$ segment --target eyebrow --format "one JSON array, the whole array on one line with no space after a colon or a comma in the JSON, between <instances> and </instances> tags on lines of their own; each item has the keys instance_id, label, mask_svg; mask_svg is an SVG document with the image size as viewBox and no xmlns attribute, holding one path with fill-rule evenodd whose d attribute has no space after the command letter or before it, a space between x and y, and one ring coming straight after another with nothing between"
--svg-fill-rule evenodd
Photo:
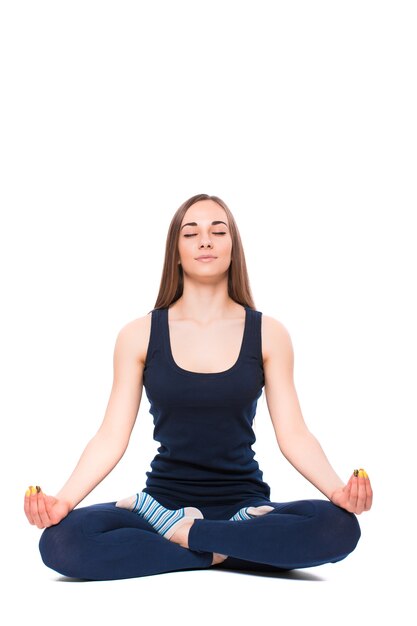
<instances>
[{"instance_id":1,"label":"eyebrow","mask_svg":"<svg viewBox=\"0 0 417 626\"><path fill-rule=\"evenodd\" d=\"M216 220L211 223L211 225L224 224L227 228L227 224L224 221ZM183 225L180 230L186 226L196 226L198 225L197 222L191 222Z\"/></svg>"}]
</instances>

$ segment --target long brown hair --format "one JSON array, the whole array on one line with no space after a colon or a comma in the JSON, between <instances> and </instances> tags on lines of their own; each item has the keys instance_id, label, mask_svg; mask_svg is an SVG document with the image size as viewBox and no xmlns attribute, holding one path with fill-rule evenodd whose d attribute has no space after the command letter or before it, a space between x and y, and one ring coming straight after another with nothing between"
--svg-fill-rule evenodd
<instances>
[{"instance_id":1,"label":"long brown hair","mask_svg":"<svg viewBox=\"0 0 417 626\"><path fill-rule=\"evenodd\" d=\"M216 196L204 194L198 194L185 201L176 211L171 221L167 236L164 261L159 291L154 308L163 308L168 307L182 296L183 290L183 267L178 263L179 259L178 245L181 223L185 213L194 203L203 200L212 200L225 210L228 220L232 243L231 261L228 272L228 294L235 302L255 310L255 305L251 291L244 252L242 243L236 222L230 210L223 200Z\"/></svg>"}]
</instances>

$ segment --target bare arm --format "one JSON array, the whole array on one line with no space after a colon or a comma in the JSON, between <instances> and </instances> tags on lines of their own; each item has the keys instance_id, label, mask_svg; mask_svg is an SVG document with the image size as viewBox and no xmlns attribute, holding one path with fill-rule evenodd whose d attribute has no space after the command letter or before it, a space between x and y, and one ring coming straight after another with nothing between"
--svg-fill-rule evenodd
<instances>
[{"instance_id":1,"label":"bare arm","mask_svg":"<svg viewBox=\"0 0 417 626\"><path fill-rule=\"evenodd\" d=\"M308 429L303 417L293 379L294 361L294 354L291 339L283 324L272 318L263 315L264 372L265 376L265 396L279 447L285 457L297 470L329 499L353 512L359 513L370 508L372 500L372 493L369 478L359 477L351 478L346 485L336 473L315 436Z\"/></svg>"},{"instance_id":2,"label":"bare arm","mask_svg":"<svg viewBox=\"0 0 417 626\"><path fill-rule=\"evenodd\" d=\"M102 423L94 437L89 441L70 477L55 497L39 493L25 493L25 512L31 524L35 524L40 528L57 523L78 504L108 475L121 459L127 447L135 423L141 400L143 386L144 348L147 343L147 335L150 321L146 316L128 324L121 329L116 340L113 359L113 382L109 400Z\"/></svg>"}]
</instances>

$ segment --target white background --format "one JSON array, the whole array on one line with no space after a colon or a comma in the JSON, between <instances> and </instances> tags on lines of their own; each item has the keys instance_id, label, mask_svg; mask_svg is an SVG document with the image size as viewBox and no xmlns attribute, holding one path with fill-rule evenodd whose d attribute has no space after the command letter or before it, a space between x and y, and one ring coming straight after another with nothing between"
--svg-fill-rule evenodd
<instances>
[{"instance_id":1,"label":"white background","mask_svg":"<svg viewBox=\"0 0 417 626\"><path fill-rule=\"evenodd\" d=\"M247 1L82 2L2 2L0 11L1 311L2 589L12 608L11 623L69 623L81 616L102 622L131 619L147 604L160 620L212 622L220 611L227 619L291 619L293 623L363 623L384 617L408 624L415 618L406 566L416 558L413 529L416 398L416 195L416 10L414 2L324 1L295 2ZM291 334L295 353L295 380L305 420L321 442L336 471L347 480L354 467L365 467L373 482L375 501L372 511L361 516L362 540L346 562L280 576L229 573L214 570L177 573L125 581L68 583L42 564L36 547L40 532L28 524L22 512L23 494L29 484L39 484L51 494L60 488L102 420L111 388L114 341L122 325L152 310L158 291L168 225L179 204L196 193L218 194L231 207L241 234L257 309L280 320ZM142 487L156 447L145 392L129 450L114 471L83 503L114 500ZM256 419L257 457L275 500L322 496L280 456L262 395Z\"/></svg>"}]
</instances>

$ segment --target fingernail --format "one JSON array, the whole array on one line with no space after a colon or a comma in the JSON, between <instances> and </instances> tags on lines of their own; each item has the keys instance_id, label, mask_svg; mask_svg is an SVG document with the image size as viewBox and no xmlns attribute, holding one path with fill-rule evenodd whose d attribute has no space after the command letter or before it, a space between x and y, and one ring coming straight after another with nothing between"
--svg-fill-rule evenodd
<instances>
[{"instance_id":1,"label":"fingernail","mask_svg":"<svg viewBox=\"0 0 417 626\"><path fill-rule=\"evenodd\" d=\"M41 490L41 487L40 486L36 486L36 490L38 494Z\"/></svg>"},{"instance_id":2,"label":"fingernail","mask_svg":"<svg viewBox=\"0 0 417 626\"><path fill-rule=\"evenodd\" d=\"M30 487L31 493L31 495L35 495L37 492L36 488L33 486Z\"/></svg>"},{"instance_id":3,"label":"fingernail","mask_svg":"<svg viewBox=\"0 0 417 626\"><path fill-rule=\"evenodd\" d=\"M28 488L25 493L25 496L30 496L31 494L31 490L32 489Z\"/></svg>"},{"instance_id":4,"label":"fingernail","mask_svg":"<svg viewBox=\"0 0 417 626\"><path fill-rule=\"evenodd\" d=\"M357 477L359 473L359 471L360 470L356 469L353 471L354 476Z\"/></svg>"},{"instance_id":5,"label":"fingernail","mask_svg":"<svg viewBox=\"0 0 417 626\"><path fill-rule=\"evenodd\" d=\"M359 477L364 478L365 478L365 473L363 469L360 469L359 472Z\"/></svg>"}]
</instances>

